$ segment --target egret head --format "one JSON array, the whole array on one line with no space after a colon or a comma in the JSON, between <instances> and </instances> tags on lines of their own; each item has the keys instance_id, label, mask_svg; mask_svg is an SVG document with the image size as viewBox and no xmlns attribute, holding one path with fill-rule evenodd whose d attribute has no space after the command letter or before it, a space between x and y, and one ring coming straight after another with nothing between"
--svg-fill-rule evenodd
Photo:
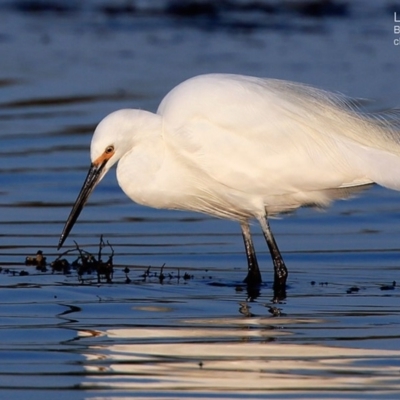
<instances>
[{"instance_id":1,"label":"egret head","mask_svg":"<svg viewBox=\"0 0 400 400\"><path fill-rule=\"evenodd\" d=\"M135 132L140 124L140 115L143 111L128 109L123 109L114 112L108 115L100 122L96 128L92 138L90 151L92 164L102 168L102 173L98 181L98 183L105 174L125 153L131 149Z\"/></svg>"},{"instance_id":2,"label":"egret head","mask_svg":"<svg viewBox=\"0 0 400 400\"><path fill-rule=\"evenodd\" d=\"M132 144L131 138L134 137L136 116L141 114L142 112L138 110L119 110L108 115L99 123L94 133L91 144L91 164L86 178L65 225L59 241L58 248L62 246L78 217L93 190L113 165L131 148Z\"/></svg>"}]
</instances>

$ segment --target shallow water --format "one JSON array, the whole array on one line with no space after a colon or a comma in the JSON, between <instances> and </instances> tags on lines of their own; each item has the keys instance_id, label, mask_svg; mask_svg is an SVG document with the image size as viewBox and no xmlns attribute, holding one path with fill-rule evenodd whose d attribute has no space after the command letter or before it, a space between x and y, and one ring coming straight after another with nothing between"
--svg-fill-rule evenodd
<instances>
[{"instance_id":1,"label":"shallow water","mask_svg":"<svg viewBox=\"0 0 400 400\"><path fill-rule=\"evenodd\" d=\"M400 307L398 290L391 282L399 281L400 227L399 194L375 186L352 200L338 202L322 213L308 208L270 223L289 268L288 298L280 304L272 304L272 267L260 230L254 225L256 247L261 261L264 283L258 295L249 295L241 284L246 268L239 226L197 214L148 209L134 204L120 191L112 172L95 191L66 243L65 250L74 249L73 239L85 250L97 255L100 234L113 246L115 269L113 283L98 282L96 275L83 275L83 283L74 269L68 274L39 271L23 262L41 248L49 263L62 253L56 250L59 235L89 167L89 143L94 127L103 116L117 108L130 107L155 110L162 96L177 83L197 73L221 71L297 80L365 99L376 99L367 106L373 111L398 105L398 66L400 49L393 45L393 13L389 3L353 3L346 14L312 17L294 12L220 12L217 21L212 13L188 18L164 10L162 1L159 9L134 13L106 11L95 2L74 3L71 10L29 9L20 5L42 2L0 2L0 136L1 140L0 237L0 360L0 397L32 400L55 395L58 399L165 398L398 398L400 361ZM71 263L78 255L77 251L66 254ZM105 258L112 252L107 246L102 252ZM166 278L160 283L161 265ZM142 277L150 265L150 275Z\"/></svg>"}]
</instances>

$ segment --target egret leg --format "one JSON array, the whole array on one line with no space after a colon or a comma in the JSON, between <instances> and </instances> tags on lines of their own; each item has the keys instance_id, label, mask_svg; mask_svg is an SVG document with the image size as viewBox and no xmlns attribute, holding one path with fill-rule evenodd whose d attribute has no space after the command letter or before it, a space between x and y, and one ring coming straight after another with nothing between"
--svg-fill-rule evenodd
<instances>
[{"instance_id":1,"label":"egret leg","mask_svg":"<svg viewBox=\"0 0 400 400\"><path fill-rule=\"evenodd\" d=\"M261 284L262 280L254 247L253 241L251 236L250 229L248 222L242 222L241 225L242 234L244 242L246 253L248 265L248 273L244 281L246 283L251 286L255 286Z\"/></svg>"},{"instance_id":2,"label":"egret leg","mask_svg":"<svg viewBox=\"0 0 400 400\"><path fill-rule=\"evenodd\" d=\"M260 224L271 255L274 267L274 283L273 287L274 291L274 301L283 300L286 296L286 282L288 274L288 271L270 228L269 223L267 217L258 219Z\"/></svg>"}]
</instances>

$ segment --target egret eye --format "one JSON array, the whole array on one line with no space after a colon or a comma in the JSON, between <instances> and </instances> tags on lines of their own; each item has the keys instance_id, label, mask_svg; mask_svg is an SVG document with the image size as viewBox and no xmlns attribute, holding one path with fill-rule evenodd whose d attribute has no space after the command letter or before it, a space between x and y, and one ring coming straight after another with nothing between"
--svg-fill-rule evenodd
<instances>
[{"instance_id":1,"label":"egret eye","mask_svg":"<svg viewBox=\"0 0 400 400\"><path fill-rule=\"evenodd\" d=\"M109 146L105 149L105 153L108 154L109 154L113 152L114 152L114 147L115 146L111 145Z\"/></svg>"}]
</instances>

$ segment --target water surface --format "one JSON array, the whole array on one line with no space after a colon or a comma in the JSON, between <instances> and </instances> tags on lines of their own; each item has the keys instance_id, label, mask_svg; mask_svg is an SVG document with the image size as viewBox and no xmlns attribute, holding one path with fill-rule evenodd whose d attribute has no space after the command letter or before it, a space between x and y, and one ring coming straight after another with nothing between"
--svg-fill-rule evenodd
<instances>
[{"instance_id":1,"label":"water surface","mask_svg":"<svg viewBox=\"0 0 400 400\"><path fill-rule=\"evenodd\" d=\"M81 7L78 2L59 2L56 10L39 2L1 2L0 25L0 160L1 181L0 196L0 359L0 390L2 397L31 400L51 396L61 399L162 398L394 398L399 397L399 293L392 281L399 282L400 220L399 194L376 186L350 201L337 202L325 212L306 209L270 223L290 271L287 299L280 304L272 304L272 266L260 230L254 225L255 242L262 265L264 283L258 295L250 297L242 283L246 268L239 227L233 222L216 220L199 214L148 209L131 203L118 187L113 171L94 192L64 248L72 251L75 241L84 249L96 255L101 234L113 246L115 271L112 283L98 282L95 274L85 275L82 283L75 269L66 274L24 265L25 258L42 250L49 263L57 258L57 239L89 167L89 143L95 124L109 112L126 107L155 110L163 95L182 79L204 72L234 72L302 81L364 99L375 99L366 106L375 111L398 105L398 49L393 43L393 16L390 4L370 2L317 16L294 10L218 11L218 18L210 11L187 16L159 1L158 9L130 11L90 2ZM73 251L65 256L72 262L78 255ZM161 266L166 277L160 282ZM103 249L105 259L111 248ZM150 275L143 277L150 265Z\"/></svg>"}]
</instances>

